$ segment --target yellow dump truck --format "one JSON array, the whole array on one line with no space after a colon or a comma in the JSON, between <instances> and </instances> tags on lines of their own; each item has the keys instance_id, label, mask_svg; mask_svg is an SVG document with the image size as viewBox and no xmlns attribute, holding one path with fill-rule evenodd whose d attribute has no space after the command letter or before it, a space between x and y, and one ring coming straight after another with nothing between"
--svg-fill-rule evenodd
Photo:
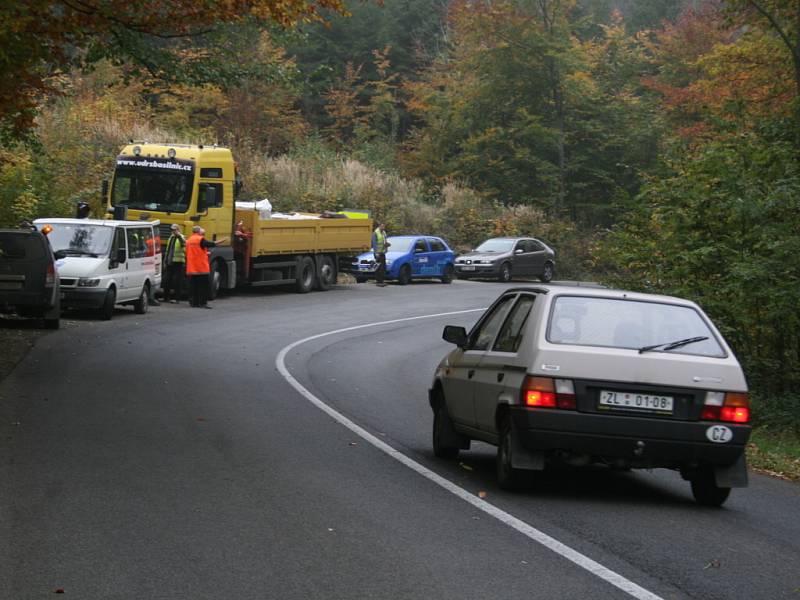
<instances>
[{"instance_id":1,"label":"yellow dump truck","mask_svg":"<svg viewBox=\"0 0 800 600\"><path fill-rule=\"evenodd\" d=\"M117 159L113 179L104 189L109 211L116 219L160 221L162 243L166 243L172 223L178 224L185 235L189 236L194 225L202 226L208 240L225 240L210 251L212 297L221 289L232 289L240 285L262 286L291 284L302 294L313 289L326 290L336 281L340 264L348 264L354 256L368 249L371 243L372 221L358 214L277 214L236 202L241 186L230 149L216 146L140 143L132 143L123 147Z\"/></svg>"}]
</instances>

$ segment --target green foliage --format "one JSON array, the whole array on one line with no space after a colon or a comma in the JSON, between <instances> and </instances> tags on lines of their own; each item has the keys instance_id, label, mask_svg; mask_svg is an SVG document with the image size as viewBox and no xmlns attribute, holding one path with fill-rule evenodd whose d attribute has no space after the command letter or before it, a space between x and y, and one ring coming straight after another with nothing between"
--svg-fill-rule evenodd
<instances>
[{"instance_id":1,"label":"green foliage","mask_svg":"<svg viewBox=\"0 0 800 600\"><path fill-rule=\"evenodd\" d=\"M632 288L668 293L697 300L718 324L744 366L752 387L765 402L779 404L800 385L800 270L800 168L791 144L771 141L750 133L712 141L689 152L678 147L670 163L671 175L651 181L643 190L638 208L630 211L621 225L603 241L600 256L617 270L612 283Z\"/></svg>"},{"instance_id":2,"label":"green foliage","mask_svg":"<svg viewBox=\"0 0 800 600\"><path fill-rule=\"evenodd\" d=\"M38 201L32 188L31 182L33 166L31 158L23 148L18 147L8 150L0 148L0 227L17 227L21 221L35 218Z\"/></svg>"},{"instance_id":3,"label":"green foliage","mask_svg":"<svg viewBox=\"0 0 800 600\"><path fill-rule=\"evenodd\" d=\"M544 2L531 5L510 1L489 4L455 3L450 47L436 59L420 82L408 85L409 105L422 122L409 141L410 152L403 160L408 172L439 182L457 177L491 200L507 204L530 204L558 214L565 210L574 220L588 226L613 223L612 203L621 197L634 195L638 190L640 170L653 165L660 129L639 77L653 68L643 40L627 35L620 20L599 28L595 37L584 43L577 34L582 24L568 3Z\"/></svg>"}]
</instances>

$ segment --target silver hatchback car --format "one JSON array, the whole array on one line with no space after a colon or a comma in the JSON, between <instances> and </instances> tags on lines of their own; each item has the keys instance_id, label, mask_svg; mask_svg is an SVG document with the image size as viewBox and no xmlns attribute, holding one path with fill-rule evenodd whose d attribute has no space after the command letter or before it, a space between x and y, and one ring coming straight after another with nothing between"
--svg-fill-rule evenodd
<instances>
[{"instance_id":1,"label":"silver hatchback car","mask_svg":"<svg viewBox=\"0 0 800 600\"><path fill-rule=\"evenodd\" d=\"M596 288L557 286L531 286L505 291L482 316L469 333L462 327L446 326L442 337L457 346L438 364L428 396L434 414L433 449L438 457L454 457L475 439L497 445L497 475L501 487L514 489L524 471L541 471L549 464L580 466L598 462L619 468L673 468L689 481L697 503L719 507L733 488L748 485L744 451L751 431L748 389L741 367L717 329L696 303L678 298Z\"/></svg>"}]
</instances>

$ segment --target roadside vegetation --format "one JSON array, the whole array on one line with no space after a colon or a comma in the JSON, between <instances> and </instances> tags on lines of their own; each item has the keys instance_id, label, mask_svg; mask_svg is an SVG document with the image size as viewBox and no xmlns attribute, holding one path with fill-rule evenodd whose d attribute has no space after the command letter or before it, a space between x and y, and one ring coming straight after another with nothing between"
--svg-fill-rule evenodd
<instances>
[{"instance_id":1,"label":"roadside vegetation","mask_svg":"<svg viewBox=\"0 0 800 600\"><path fill-rule=\"evenodd\" d=\"M170 2L177 26L170 30L144 5L130 6L131 15L105 13L75 15L59 0L37 0L29 7L2 7L0 72L21 87L0 102L0 226L39 216L71 215L77 201L87 201L101 215L100 181L110 175L117 151L128 139L231 145L250 199L269 198L278 210L370 209L392 232L440 234L462 251L493 235L534 234L557 249L559 278L590 280L625 288L684 296L699 302L721 328L743 365L752 390L756 429L750 454L752 465L797 479L800 456L800 169L800 49L795 0L563 0L478 2L418 0L347 6L347 16L338 1L274 3L248 0L246 11L196 13L184 0ZM57 15L70 15L71 29L57 22ZM55 21L36 20L46 12Z\"/></svg>"}]
</instances>

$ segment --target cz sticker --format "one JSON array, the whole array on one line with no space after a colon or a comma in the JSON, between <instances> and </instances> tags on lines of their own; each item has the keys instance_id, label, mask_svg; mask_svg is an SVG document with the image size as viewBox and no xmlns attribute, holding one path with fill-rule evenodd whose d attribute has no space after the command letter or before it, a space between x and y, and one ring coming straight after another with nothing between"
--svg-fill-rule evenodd
<instances>
[{"instance_id":1,"label":"cz sticker","mask_svg":"<svg viewBox=\"0 0 800 600\"><path fill-rule=\"evenodd\" d=\"M714 443L728 443L733 437L733 433L731 429L725 426L719 425L709 427L706 431L706 436L708 440Z\"/></svg>"}]
</instances>

